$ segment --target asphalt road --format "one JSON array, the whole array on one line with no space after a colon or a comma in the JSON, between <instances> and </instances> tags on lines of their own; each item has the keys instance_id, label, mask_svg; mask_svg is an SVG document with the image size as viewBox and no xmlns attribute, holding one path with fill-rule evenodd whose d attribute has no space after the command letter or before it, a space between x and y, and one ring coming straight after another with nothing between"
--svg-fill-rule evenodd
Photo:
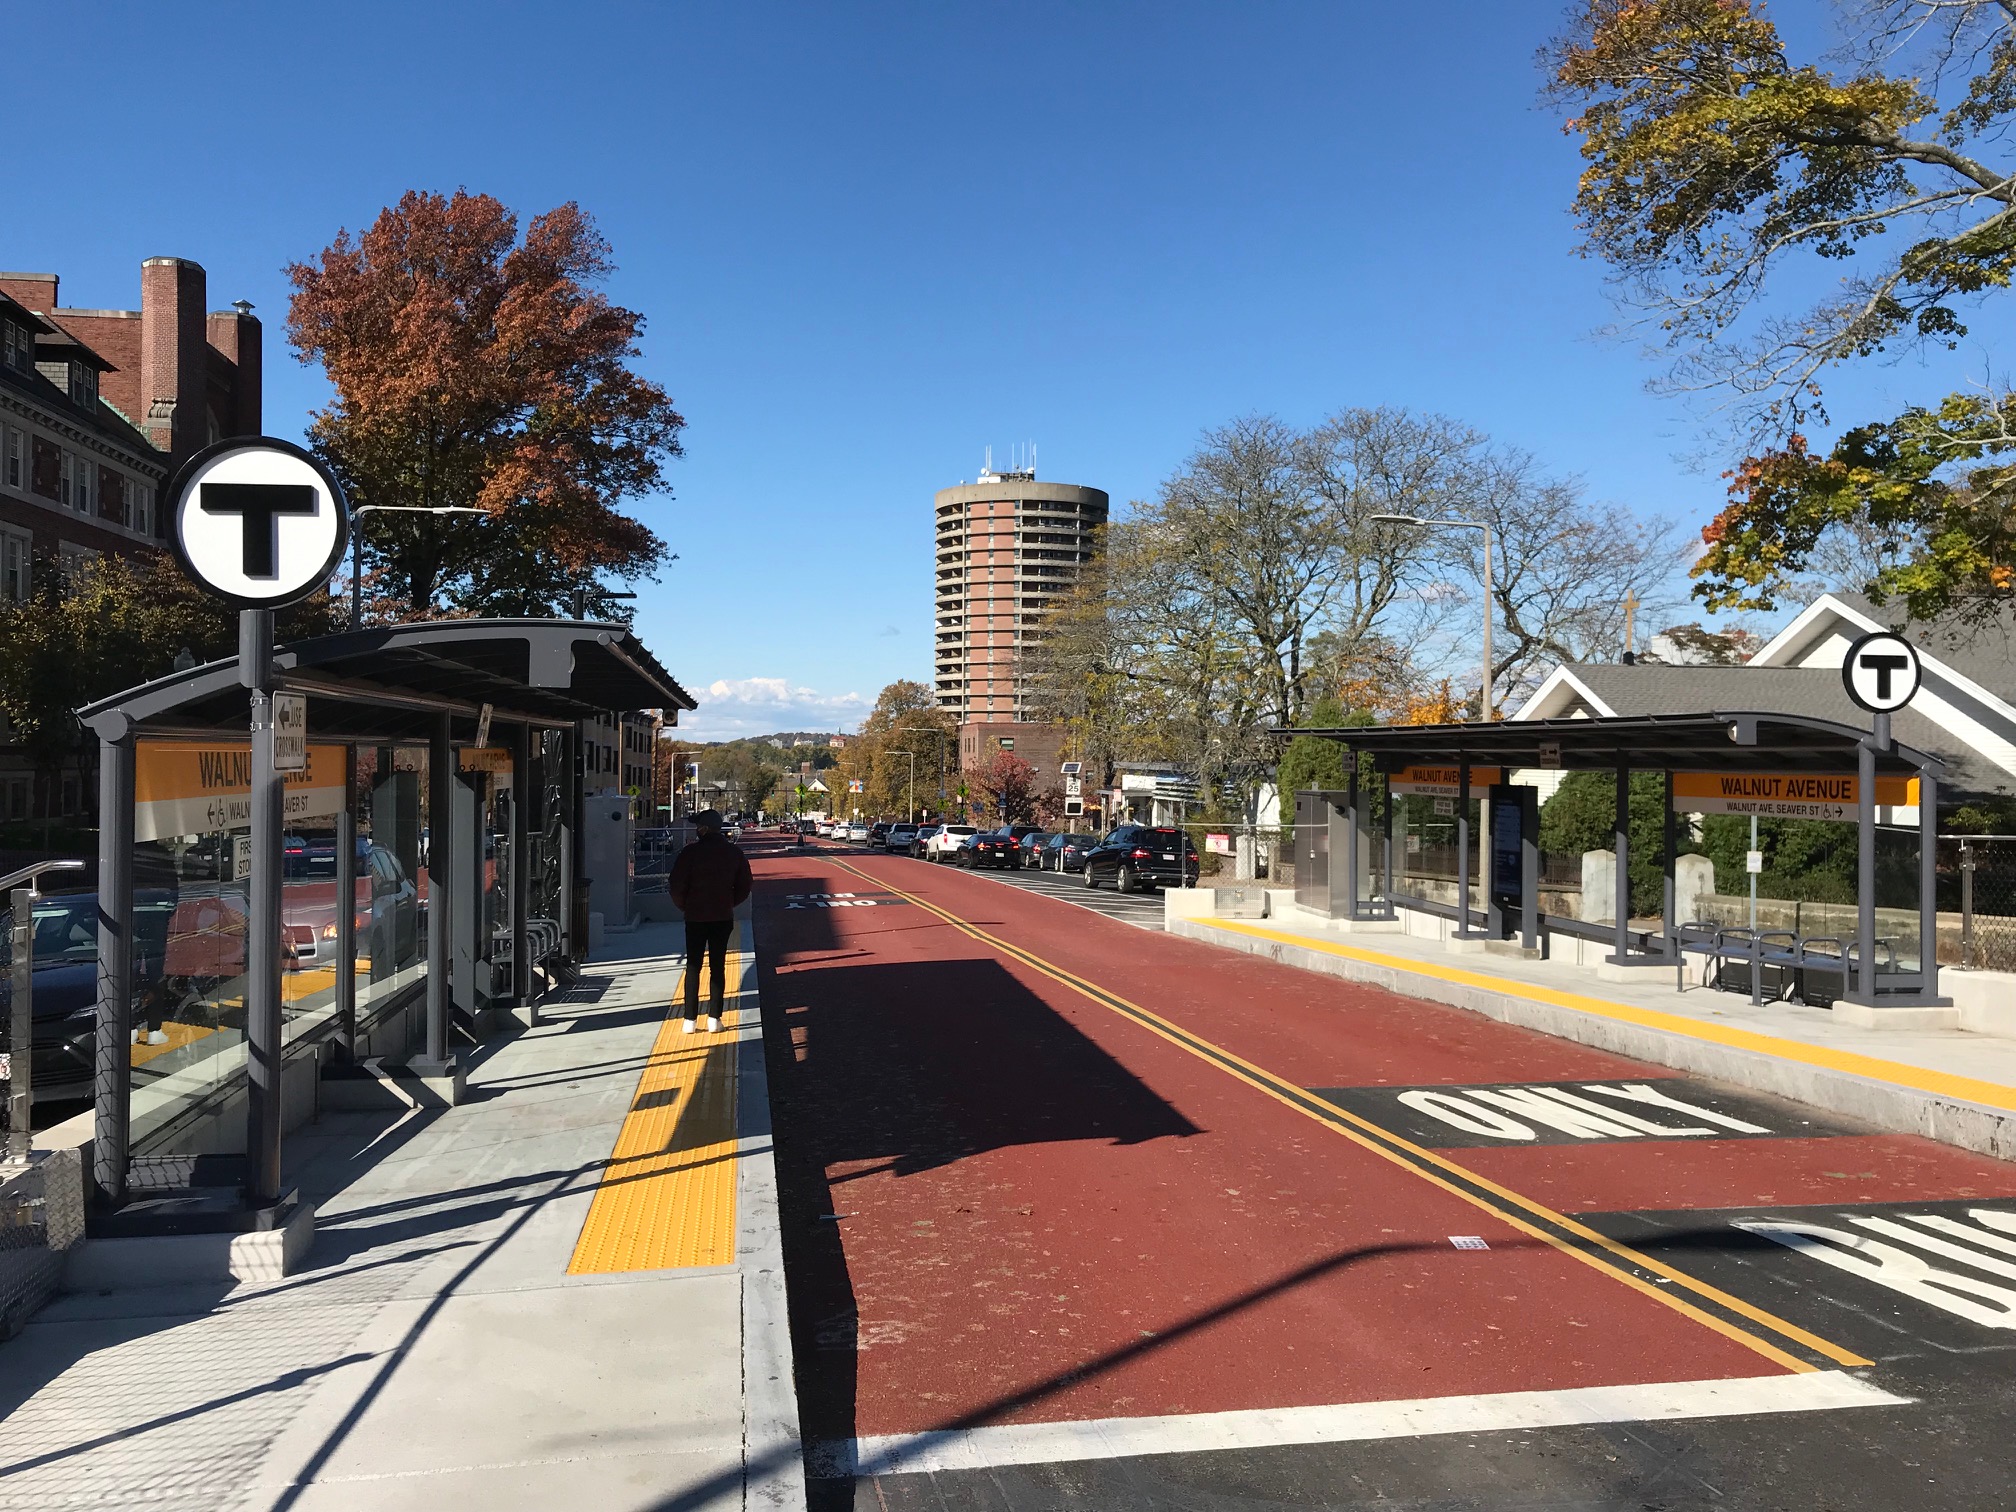
<instances>
[{"instance_id":1,"label":"asphalt road","mask_svg":"<svg viewBox=\"0 0 2016 1512\"><path fill-rule=\"evenodd\" d=\"M1049 897L1137 927L1160 931L1164 928L1164 913L1160 892L1152 890L1122 895L1109 883L1095 889L1086 886L1080 873L1055 873L1030 869L1016 870L981 868L967 874L977 878L983 878ZM859 857L877 854L864 846L833 845L828 847L834 853ZM930 863L934 869L960 870L950 863Z\"/></svg>"},{"instance_id":2,"label":"asphalt road","mask_svg":"<svg viewBox=\"0 0 2016 1512\"><path fill-rule=\"evenodd\" d=\"M2016 1167L1383 992L1130 927L1012 878L836 852L760 855L757 910L798 1384L816 1507L824 1509L1489 1509L1982 1508L2007 1505L2016 1437Z\"/></svg>"}]
</instances>

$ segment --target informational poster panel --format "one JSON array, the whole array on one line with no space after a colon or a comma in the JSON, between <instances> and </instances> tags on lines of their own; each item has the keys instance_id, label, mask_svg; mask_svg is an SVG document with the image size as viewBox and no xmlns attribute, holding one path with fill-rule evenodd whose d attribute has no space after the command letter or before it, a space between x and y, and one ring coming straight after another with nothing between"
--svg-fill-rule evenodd
<instances>
[{"instance_id":1,"label":"informational poster panel","mask_svg":"<svg viewBox=\"0 0 2016 1512\"><path fill-rule=\"evenodd\" d=\"M250 824L250 744L211 744L142 740L137 743L135 774L135 840L148 841L177 836L221 833ZM307 745L303 770L285 774L283 822L290 827L330 822L343 806L344 755L342 745Z\"/></svg>"}]
</instances>

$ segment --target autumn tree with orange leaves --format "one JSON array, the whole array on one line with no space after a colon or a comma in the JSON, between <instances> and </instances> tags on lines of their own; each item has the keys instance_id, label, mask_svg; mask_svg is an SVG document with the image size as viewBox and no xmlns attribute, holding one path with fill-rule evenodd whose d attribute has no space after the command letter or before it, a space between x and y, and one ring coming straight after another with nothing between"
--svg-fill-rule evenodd
<instances>
[{"instance_id":1,"label":"autumn tree with orange leaves","mask_svg":"<svg viewBox=\"0 0 2016 1512\"><path fill-rule=\"evenodd\" d=\"M613 303L594 286L613 272L611 250L585 212L571 202L531 218L520 237L517 216L490 195L409 192L356 237L344 230L313 261L290 265L289 337L302 363L319 362L335 390L335 400L312 418L309 443L339 474L354 505L397 505L403 510L478 509L481 515L369 514L361 519L368 621L451 615L566 616L581 593L592 617L612 613L605 579L648 576L668 559L665 541L621 505L663 495L663 465L680 455L683 419L664 390L632 370L644 317Z\"/></svg>"}]
</instances>

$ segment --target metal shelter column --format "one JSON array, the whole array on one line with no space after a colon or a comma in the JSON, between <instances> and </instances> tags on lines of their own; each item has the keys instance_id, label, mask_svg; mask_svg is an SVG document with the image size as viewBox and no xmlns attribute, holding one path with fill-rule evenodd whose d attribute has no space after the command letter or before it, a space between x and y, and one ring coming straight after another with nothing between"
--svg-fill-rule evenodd
<instances>
[{"instance_id":1,"label":"metal shelter column","mask_svg":"<svg viewBox=\"0 0 2016 1512\"><path fill-rule=\"evenodd\" d=\"M1630 913L1629 830L1630 766L1627 758L1619 758L1615 776L1615 803L1613 833L1614 861L1614 938L1615 960L1620 963L1627 958L1629 946L1628 930Z\"/></svg>"},{"instance_id":2,"label":"metal shelter column","mask_svg":"<svg viewBox=\"0 0 2016 1512\"><path fill-rule=\"evenodd\" d=\"M527 802L531 791L530 732L523 724L512 726L509 745L513 771L509 836L510 874L509 878L512 955L511 993L514 1006L523 1007L531 1001L532 965L529 942L529 876Z\"/></svg>"},{"instance_id":3,"label":"metal shelter column","mask_svg":"<svg viewBox=\"0 0 2016 1512\"><path fill-rule=\"evenodd\" d=\"M346 1060L356 1060L356 848L355 813L358 764L356 746L347 742L343 748L343 798L336 815L336 845L335 992L340 1041Z\"/></svg>"},{"instance_id":4,"label":"metal shelter column","mask_svg":"<svg viewBox=\"0 0 2016 1512\"><path fill-rule=\"evenodd\" d=\"M129 722L121 735L100 740L99 790L97 1019L95 1024L93 1178L100 1199L116 1207L126 1200L130 1135L130 1052L132 960L132 874L136 741Z\"/></svg>"},{"instance_id":5,"label":"metal shelter column","mask_svg":"<svg viewBox=\"0 0 2016 1512\"><path fill-rule=\"evenodd\" d=\"M1920 995L1927 998L1936 997L1938 990L1937 934L1937 875L1936 830L1937 781L1930 773L1921 770L1919 777L1920 894Z\"/></svg>"},{"instance_id":6,"label":"metal shelter column","mask_svg":"<svg viewBox=\"0 0 2016 1512\"><path fill-rule=\"evenodd\" d=\"M1665 957L1677 962L1679 958L1677 931L1677 818L1675 811L1675 775L1669 768L1663 775L1663 818L1662 917Z\"/></svg>"},{"instance_id":7,"label":"metal shelter column","mask_svg":"<svg viewBox=\"0 0 2016 1512\"><path fill-rule=\"evenodd\" d=\"M429 744L428 887L427 989L426 1006L426 1060L437 1067L447 1060L451 964L452 906L451 864L455 781L451 714L437 714Z\"/></svg>"}]
</instances>

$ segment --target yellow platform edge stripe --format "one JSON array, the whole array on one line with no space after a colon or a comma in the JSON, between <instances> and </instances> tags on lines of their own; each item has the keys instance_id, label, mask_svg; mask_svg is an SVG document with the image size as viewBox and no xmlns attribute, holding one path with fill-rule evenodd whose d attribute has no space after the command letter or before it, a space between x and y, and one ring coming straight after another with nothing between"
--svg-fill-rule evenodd
<instances>
[{"instance_id":1,"label":"yellow platform edge stripe","mask_svg":"<svg viewBox=\"0 0 2016 1512\"><path fill-rule=\"evenodd\" d=\"M1592 1268L1794 1373L1812 1372L1817 1367L1639 1277L1596 1258L1596 1249L1685 1287L1703 1298L1845 1366L1867 1366L1874 1362L1594 1230L1340 1108L1332 1107L1319 1116L1301 1101L1301 1088L1095 983L1079 978L1026 949L993 935L944 908L869 875L843 861L835 864L912 902L960 930L1119 1014L1382 1158ZM1528 1221L1518 1210L1576 1235L1589 1249L1570 1244ZM1514 1210L1510 1210L1423 1167L1434 1167L1489 1191Z\"/></svg>"},{"instance_id":2,"label":"yellow platform edge stripe","mask_svg":"<svg viewBox=\"0 0 2016 1512\"><path fill-rule=\"evenodd\" d=\"M1239 921L1204 919L1194 921L1228 933L1238 933L1461 985L1467 985L1732 1048L1737 1048L2007 1110L2016 1110L2016 1087L1892 1061L1852 1051L1830 1049L1738 1027L1705 1023L1659 1010L1639 1007L1544 986L1274 930Z\"/></svg>"},{"instance_id":3,"label":"yellow platform edge stripe","mask_svg":"<svg viewBox=\"0 0 2016 1512\"><path fill-rule=\"evenodd\" d=\"M685 1034L682 1025L683 971L674 978L671 999L566 1269L576 1275L717 1266L732 1263L736 1252L737 1105L738 1015L729 1007L721 1034ZM741 993L747 961L742 949L727 952L726 992L731 999Z\"/></svg>"}]
</instances>

